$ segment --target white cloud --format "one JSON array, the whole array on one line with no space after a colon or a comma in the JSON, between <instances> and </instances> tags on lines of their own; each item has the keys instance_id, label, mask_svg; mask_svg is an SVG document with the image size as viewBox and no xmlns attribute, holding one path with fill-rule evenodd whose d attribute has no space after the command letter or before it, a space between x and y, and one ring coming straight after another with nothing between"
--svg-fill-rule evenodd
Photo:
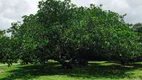
<instances>
[{"instance_id":1,"label":"white cloud","mask_svg":"<svg viewBox=\"0 0 142 80\"><path fill-rule=\"evenodd\" d=\"M95 3L97 5L103 4L103 7L101 7L105 10L111 10L116 12L120 14L124 14L127 13L127 17L126 15L125 20L127 22L134 23L138 22L142 22L142 15L141 17L142 11L142 1L140 0L72 0L72 2L80 6L89 6L91 3ZM6 29L10 27L11 22L20 21L23 19L21 17L24 15L28 15L32 13L36 13L37 9L38 11L37 4L38 6L38 1L41 1L39 0L0 0L0 29Z\"/></svg>"},{"instance_id":2,"label":"white cloud","mask_svg":"<svg viewBox=\"0 0 142 80\"><path fill-rule=\"evenodd\" d=\"M79 6L89 6L90 4L95 2L95 0L73 0L71 1Z\"/></svg>"},{"instance_id":3,"label":"white cloud","mask_svg":"<svg viewBox=\"0 0 142 80\"><path fill-rule=\"evenodd\" d=\"M31 13L36 13L36 12L38 9L38 2L42 0L26 0L26 1L30 7L29 10L28 14Z\"/></svg>"},{"instance_id":4,"label":"white cloud","mask_svg":"<svg viewBox=\"0 0 142 80\"><path fill-rule=\"evenodd\" d=\"M38 10L37 9L38 0L0 0L0 29L5 29L9 28L12 22L21 21L22 19L21 17L24 15L28 15L32 13L34 13Z\"/></svg>"}]
</instances>

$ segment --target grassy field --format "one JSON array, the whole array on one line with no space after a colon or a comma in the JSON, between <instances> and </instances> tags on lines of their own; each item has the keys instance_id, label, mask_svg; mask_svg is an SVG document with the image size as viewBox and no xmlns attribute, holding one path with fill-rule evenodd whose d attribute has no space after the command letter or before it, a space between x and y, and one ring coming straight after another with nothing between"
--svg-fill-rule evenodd
<instances>
[{"instance_id":1,"label":"grassy field","mask_svg":"<svg viewBox=\"0 0 142 80\"><path fill-rule=\"evenodd\" d=\"M19 64L11 66L12 67L8 67L5 65L0 65L0 80L142 80L142 62L140 62L134 63L128 66L123 66L117 63L113 62L101 61L102 62L94 61L93 62L89 62L89 66L83 67L77 67L73 69L63 69L58 63L52 62L51 62L44 66L40 65L19 65Z\"/></svg>"}]
</instances>

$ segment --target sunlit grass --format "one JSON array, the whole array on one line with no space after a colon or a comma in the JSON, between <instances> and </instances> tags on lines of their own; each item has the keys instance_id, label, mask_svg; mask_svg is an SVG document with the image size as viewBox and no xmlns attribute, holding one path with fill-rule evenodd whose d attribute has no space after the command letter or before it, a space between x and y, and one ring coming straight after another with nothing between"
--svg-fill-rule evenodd
<instances>
[{"instance_id":1,"label":"sunlit grass","mask_svg":"<svg viewBox=\"0 0 142 80\"><path fill-rule=\"evenodd\" d=\"M127 66L123 66L118 63L114 62L102 61L93 61L89 62L89 65L85 67L77 67L73 69L63 69L59 63L52 61L46 65L19 65L21 64L14 65L10 67L5 66L7 65L0 66L0 79L3 80L142 80L142 62L138 62Z\"/></svg>"}]
</instances>

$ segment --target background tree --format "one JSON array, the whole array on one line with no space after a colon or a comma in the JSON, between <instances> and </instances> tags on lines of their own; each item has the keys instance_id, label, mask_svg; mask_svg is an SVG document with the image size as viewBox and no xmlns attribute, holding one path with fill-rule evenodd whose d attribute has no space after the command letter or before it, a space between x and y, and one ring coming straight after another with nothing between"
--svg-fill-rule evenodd
<instances>
[{"instance_id":1,"label":"background tree","mask_svg":"<svg viewBox=\"0 0 142 80\"><path fill-rule=\"evenodd\" d=\"M138 32L138 34L140 37L140 42L142 42L142 23L137 23L133 25L133 30L137 32Z\"/></svg>"},{"instance_id":2,"label":"background tree","mask_svg":"<svg viewBox=\"0 0 142 80\"><path fill-rule=\"evenodd\" d=\"M15 40L10 38L11 37L7 37L5 34L5 31L1 31L0 34L0 50L1 48L0 53L0 58L1 62L6 63L8 63L8 66L12 65L12 63L17 61L18 60L18 56L16 52L16 47L17 49L16 45L17 47Z\"/></svg>"}]
</instances>

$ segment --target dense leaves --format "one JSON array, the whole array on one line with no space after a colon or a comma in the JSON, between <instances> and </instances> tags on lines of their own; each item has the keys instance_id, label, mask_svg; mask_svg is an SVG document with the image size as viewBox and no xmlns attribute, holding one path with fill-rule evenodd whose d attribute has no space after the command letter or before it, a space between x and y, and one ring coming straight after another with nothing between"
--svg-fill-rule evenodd
<instances>
[{"instance_id":1,"label":"dense leaves","mask_svg":"<svg viewBox=\"0 0 142 80\"><path fill-rule=\"evenodd\" d=\"M96 58L102 58L105 60L116 60L121 61L122 64L126 63L125 62L138 57L142 55L141 46L142 46L140 42L139 41L139 35L130 28L129 29L129 24L125 23L123 19L125 15L120 15L117 13L110 11L105 11L101 9L101 6L96 6L93 4L90 5L90 7L78 7L70 2L70 0L61 1L53 0L49 0L43 1L44 0L40 1L38 5L39 9L35 15L32 14L28 16L23 16L23 22L21 23L19 22L13 23L11 28L6 31L12 34L10 38L5 36L4 37L1 31L0 34L0 44L3 44L5 47L0 46L2 50L1 51L2 58L4 59L5 55L8 55L8 59L6 62L10 60L11 62L15 61L19 59L26 63L30 62L31 63L39 63L44 64L45 62L46 64L49 59L53 59L59 61L63 66L64 67L66 66L71 67L74 65L86 65L88 60L99 60Z\"/></svg>"}]
</instances>

